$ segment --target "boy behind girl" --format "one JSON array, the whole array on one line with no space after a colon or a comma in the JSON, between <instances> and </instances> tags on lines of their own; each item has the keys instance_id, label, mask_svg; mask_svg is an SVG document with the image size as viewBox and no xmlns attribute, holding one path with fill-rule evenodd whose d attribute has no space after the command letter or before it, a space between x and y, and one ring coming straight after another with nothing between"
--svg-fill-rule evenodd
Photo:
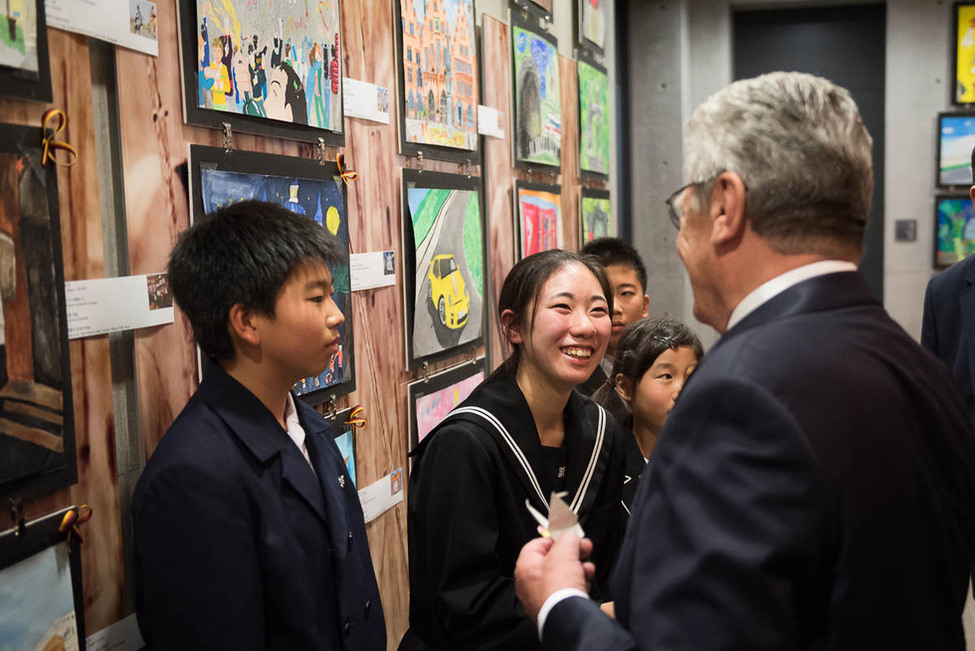
<instances>
[{"instance_id":1,"label":"boy behind girl","mask_svg":"<svg viewBox=\"0 0 975 651\"><path fill-rule=\"evenodd\" d=\"M596 239L588 243L582 248L581 253L595 256L603 265L613 288L614 296L614 308L611 337L604 357L587 382L576 388L585 395L590 396L605 383L612 368L619 339L626 326L648 316L649 298L646 292L647 274L645 266L640 256L632 246L619 238L605 237Z\"/></svg>"},{"instance_id":2,"label":"boy behind girl","mask_svg":"<svg viewBox=\"0 0 975 651\"><path fill-rule=\"evenodd\" d=\"M314 221L265 202L246 201L216 211L181 235L169 259L169 282L176 302L189 319L196 339L208 360L201 385L163 438L139 480L133 500L137 612L140 628L149 649L274 649L385 650L384 618L356 489L334 443L330 427L318 413L289 393L296 380L321 373L340 344L338 329L345 319L333 300L329 265L344 260L347 254L336 239Z\"/></svg>"}]
</instances>

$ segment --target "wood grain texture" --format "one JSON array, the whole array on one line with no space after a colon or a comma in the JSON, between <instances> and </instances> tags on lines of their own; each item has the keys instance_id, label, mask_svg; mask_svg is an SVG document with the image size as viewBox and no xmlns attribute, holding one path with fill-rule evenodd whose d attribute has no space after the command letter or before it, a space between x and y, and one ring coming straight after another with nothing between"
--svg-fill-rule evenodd
<instances>
[{"instance_id":1,"label":"wood grain texture","mask_svg":"<svg viewBox=\"0 0 975 651\"><path fill-rule=\"evenodd\" d=\"M82 555L86 634L96 631L122 618L124 584L119 504L116 471L111 369L107 335L69 342L78 471L78 483L67 489L25 504L26 519L30 520L73 504L89 503L94 515L82 528L85 541L82 547ZM104 263L92 105L92 85L87 41L85 37L50 29L48 33L54 104L9 100L0 100L0 121L39 127L42 113L51 106L63 109L68 117L67 130L58 135L79 150L77 165L57 170L65 280L74 280L103 277Z\"/></svg>"}]
</instances>

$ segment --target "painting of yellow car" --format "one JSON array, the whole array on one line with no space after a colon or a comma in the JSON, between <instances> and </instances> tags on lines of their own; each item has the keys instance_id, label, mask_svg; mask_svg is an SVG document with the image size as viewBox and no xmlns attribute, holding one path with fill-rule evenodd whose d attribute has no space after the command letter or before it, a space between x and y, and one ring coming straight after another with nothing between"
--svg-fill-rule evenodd
<instances>
[{"instance_id":1,"label":"painting of yellow car","mask_svg":"<svg viewBox=\"0 0 975 651\"><path fill-rule=\"evenodd\" d=\"M431 262L428 274L431 301L436 308L441 324L451 329L459 329L467 323L470 298L460 271L452 254L436 255Z\"/></svg>"}]
</instances>

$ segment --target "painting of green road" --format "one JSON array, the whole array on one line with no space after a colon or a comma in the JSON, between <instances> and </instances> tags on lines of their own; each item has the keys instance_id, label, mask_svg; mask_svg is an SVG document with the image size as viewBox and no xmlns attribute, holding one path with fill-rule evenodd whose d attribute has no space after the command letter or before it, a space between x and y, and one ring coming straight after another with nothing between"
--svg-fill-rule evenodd
<instances>
[{"instance_id":1,"label":"painting of green road","mask_svg":"<svg viewBox=\"0 0 975 651\"><path fill-rule=\"evenodd\" d=\"M587 61L580 57L577 67L578 76L580 118L580 169L585 172L590 172L605 175L609 175L610 147L610 119L608 85L608 79L605 69Z\"/></svg>"},{"instance_id":2,"label":"painting of green road","mask_svg":"<svg viewBox=\"0 0 975 651\"><path fill-rule=\"evenodd\" d=\"M420 178L405 180L405 200L412 233L415 282L407 297L407 318L412 327L408 341L412 360L418 360L480 339L483 335L483 308L484 274L483 233L480 198L475 179L472 183L462 176L425 172Z\"/></svg>"},{"instance_id":3,"label":"painting of green road","mask_svg":"<svg viewBox=\"0 0 975 651\"><path fill-rule=\"evenodd\" d=\"M560 82L559 78L557 44L553 38L515 24L513 30L515 113L515 161L554 166L560 166L562 128Z\"/></svg>"}]
</instances>

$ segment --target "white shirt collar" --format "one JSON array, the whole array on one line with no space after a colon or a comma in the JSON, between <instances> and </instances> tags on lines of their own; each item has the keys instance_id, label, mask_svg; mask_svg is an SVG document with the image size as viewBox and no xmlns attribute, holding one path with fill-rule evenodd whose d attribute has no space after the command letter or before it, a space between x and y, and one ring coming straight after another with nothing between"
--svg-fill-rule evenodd
<instances>
[{"instance_id":1,"label":"white shirt collar","mask_svg":"<svg viewBox=\"0 0 975 651\"><path fill-rule=\"evenodd\" d=\"M808 264L788 271L762 284L747 295L734 309L728 321L725 331L728 331L753 311L775 296L805 280L824 275L841 272L856 271L857 267L853 262L838 260L825 260Z\"/></svg>"},{"instance_id":2,"label":"white shirt collar","mask_svg":"<svg viewBox=\"0 0 975 651\"><path fill-rule=\"evenodd\" d=\"M287 396L287 402L284 416L287 434L301 452L311 467L310 457L305 443L306 433L301 424L296 408L292 394L289 392Z\"/></svg>"}]
</instances>

